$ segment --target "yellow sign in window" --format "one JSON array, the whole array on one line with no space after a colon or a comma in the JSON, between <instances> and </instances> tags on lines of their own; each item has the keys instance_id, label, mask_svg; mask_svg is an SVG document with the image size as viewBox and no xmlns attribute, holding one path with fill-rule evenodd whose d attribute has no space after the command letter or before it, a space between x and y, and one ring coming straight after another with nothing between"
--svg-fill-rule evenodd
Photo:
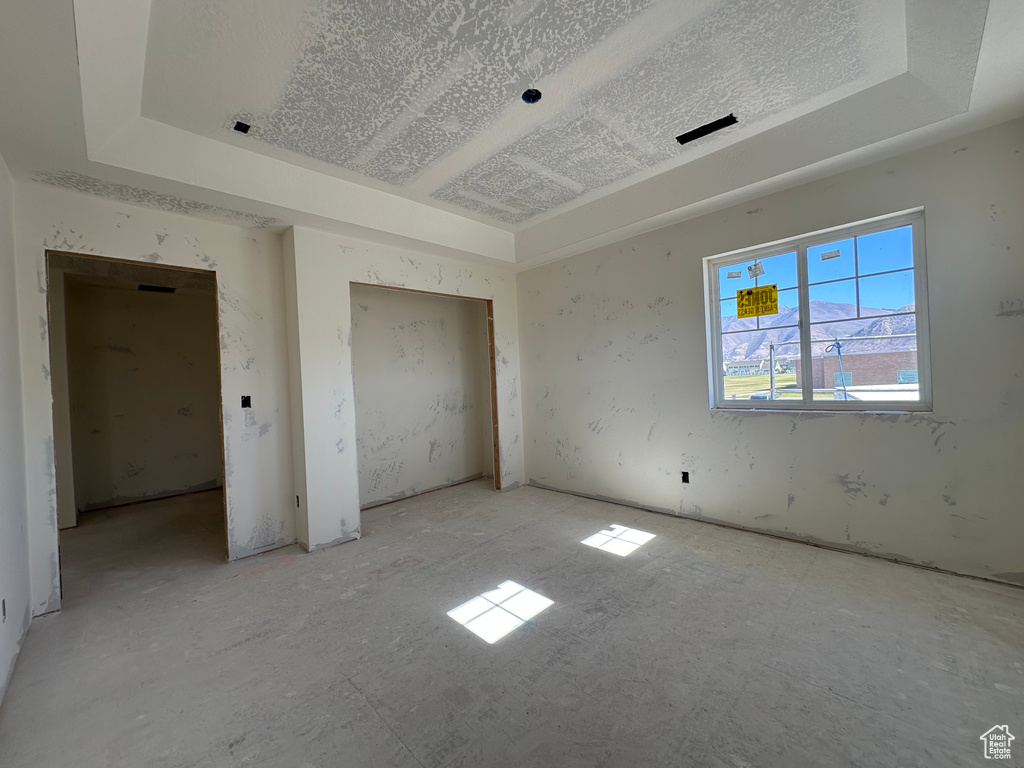
<instances>
[{"instance_id":1,"label":"yellow sign in window","mask_svg":"<svg viewBox=\"0 0 1024 768\"><path fill-rule=\"evenodd\" d=\"M779 314L777 284L737 290L737 318L743 318Z\"/></svg>"}]
</instances>

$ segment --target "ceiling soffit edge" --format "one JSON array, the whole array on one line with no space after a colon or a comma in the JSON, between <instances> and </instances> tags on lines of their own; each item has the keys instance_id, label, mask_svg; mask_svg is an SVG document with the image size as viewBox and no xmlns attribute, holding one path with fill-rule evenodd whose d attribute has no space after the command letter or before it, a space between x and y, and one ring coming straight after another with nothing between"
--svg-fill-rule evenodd
<instances>
[{"instance_id":1,"label":"ceiling soffit edge","mask_svg":"<svg viewBox=\"0 0 1024 768\"><path fill-rule=\"evenodd\" d=\"M132 0L75 0L75 13L88 158L97 162L402 237L510 263L526 262L626 227L634 227L735 189L744 188L966 111L985 20L984 3L972 16L957 15L955 26L948 23L949 4L907 0L908 73L748 139L604 197L513 232L399 196L346 181L142 118L140 77L111 77L111 72L143 71L149 3ZM869 130L846 132L833 130L856 104L894 118ZM672 201L651 208L652 191L656 199ZM105 113L100 105L116 107Z\"/></svg>"}]
</instances>

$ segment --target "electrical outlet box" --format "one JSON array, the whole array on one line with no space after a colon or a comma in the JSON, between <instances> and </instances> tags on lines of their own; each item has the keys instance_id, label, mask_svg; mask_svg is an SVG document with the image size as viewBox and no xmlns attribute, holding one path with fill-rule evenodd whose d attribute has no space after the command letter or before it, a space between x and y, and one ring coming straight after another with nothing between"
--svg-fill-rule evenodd
<instances>
[{"instance_id":1,"label":"electrical outlet box","mask_svg":"<svg viewBox=\"0 0 1024 768\"><path fill-rule=\"evenodd\" d=\"M247 395L243 395L241 398L241 408L251 408L251 396Z\"/></svg>"},{"instance_id":2,"label":"electrical outlet box","mask_svg":"<svg viewBox=\"0 0 1024 768\"><path fill-rule=\"evenodd\" d=\"M690 481L690 473L687 471L681 471L681 482L687 485Z\"/></svg>"}]
</instances>

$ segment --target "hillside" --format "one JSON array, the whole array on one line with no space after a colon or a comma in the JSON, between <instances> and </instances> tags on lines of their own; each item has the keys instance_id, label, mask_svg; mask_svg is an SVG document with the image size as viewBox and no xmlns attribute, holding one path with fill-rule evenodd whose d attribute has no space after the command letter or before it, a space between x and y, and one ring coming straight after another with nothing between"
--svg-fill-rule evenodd
<instances>
[{"instance_id":1,"label":"hillside","mask_svg":"<svg viewBox=\"0 0 1024 768\"><path fill-rule=\"evenodd\" d=\"M874 317L869 316L894 310L862 308L862 315L869 315L858 320L845 319L856 312L851 304L811 301L811 309L816 322L825 321L812 326L812 340L830 341L836 337L867 337L914 333L915 321L914 315ZM749 319L739 320L734 317L724 317L722 321L723 339L723 357L726 362L768 359L769 345L775 342L777 358L790 358L798 356L798 347L796 343L779 346L784 342L799 342L799 333L796 327L774 329L770 327L733 334L727 332L748 329L754 322ZM897 338L892 339L870 339L843 342L843 354L860 354L916 350L916 338ZM762 324L785 325L797 322L797 309L780 306L778 315L761 317ZM824 345L814 343L813 356L821 356ZM905 312L913 311L915 305L909 305L894 311Z\"/></svg>"}]
</instances>

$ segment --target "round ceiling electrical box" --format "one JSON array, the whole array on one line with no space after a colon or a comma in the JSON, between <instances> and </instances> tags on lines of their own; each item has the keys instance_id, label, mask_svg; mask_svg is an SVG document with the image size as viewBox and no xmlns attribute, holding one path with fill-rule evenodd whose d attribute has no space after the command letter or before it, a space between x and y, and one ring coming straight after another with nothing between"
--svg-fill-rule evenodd
<instances>
[{"instance_id":1,"label":"round ceiling electrical box","mask_svg":"<svg viewBox=\"0 0 1024 768\"><path fill-rule=\"evenodd\" d=\"M529 104L533 104L537 102L541 99L542 95L540 91L534 88L530 88L523 92L522 97L523 101Z\"/></svg>"}]
</instances>

